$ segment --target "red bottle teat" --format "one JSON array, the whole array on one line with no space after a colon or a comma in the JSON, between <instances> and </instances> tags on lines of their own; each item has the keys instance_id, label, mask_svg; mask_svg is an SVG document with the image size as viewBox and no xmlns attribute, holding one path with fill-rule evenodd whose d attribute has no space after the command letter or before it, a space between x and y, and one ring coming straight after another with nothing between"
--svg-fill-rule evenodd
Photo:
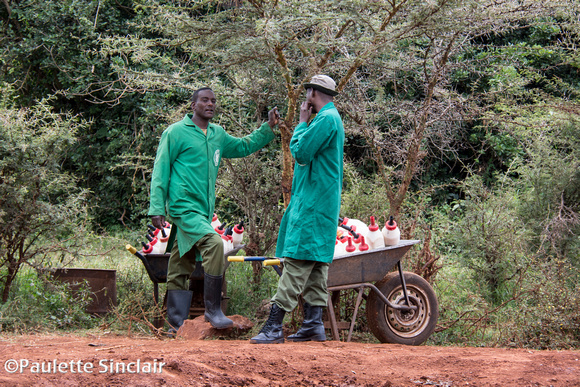
<instances>
[{"instance_id":1,"label":"red bottle teat","mask_svg":"<svg viewBox=\"0 0 580 387\"><path fill-rule=\"evenodd\" d=\"M142 243L143 247L142 252L146 254L150 254L153 250L153 246L147 243L143 242Z\"/></svg>"},{"instance_id":2,"label":"red bottle teat","mask_svg":"<svg viewBox=\"0 0 580 387\"><path fill-rule=\"evenodd\" d=\"M372 232L380 230L378 224L376 224L374 216L371 216L370 219L371 222L369 226L369 231L373 231Z\"/></svg>"},{"instance_id":3,"label":"red bottle teat","mask_svg":"<svg viewBox=\"0 0 580 387\"><path fill-rule=\"evenodd\" d=\"M360 243L358 247L359 251L365 251L369 250L369 246L370 245L366 244L364 236L360 236Z\"/></svg>"},{"instance_id":4,"label":"red bottle teat","mask_svg":"<svg viewBox=\"0 0 580 387\"><path fill-rule=\"evenodd\" d=\"M350 237L348 237L348 243L345 249L348 253L356 251L356 248L352 242L352 238Z\"/></svg>"}]
</instances>

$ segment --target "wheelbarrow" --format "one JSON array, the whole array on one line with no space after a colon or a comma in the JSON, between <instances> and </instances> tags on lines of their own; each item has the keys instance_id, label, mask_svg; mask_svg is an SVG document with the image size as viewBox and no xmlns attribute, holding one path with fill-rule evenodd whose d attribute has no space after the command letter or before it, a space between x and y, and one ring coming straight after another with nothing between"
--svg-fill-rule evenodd
<instances>
[{"instance_id":1,"label":"wheelbarrow","mask_svg":"<svg viewBox=\"0 0 580 387\"><path fill-rule=\"evenodd\" d=\"M159 306L159 283L165 283L167 279L168 264L170 255L169 253L161 254L145 254L139 251L130 245L126 245L126 249L132 254L139 258L143 264L148 275L153 284L154 301L156 306ZM193 295L190 310L190 316L196 317L202 315L205 311L203 300L203 286L204 272L200 261L197 261L195 269L189 278L189 290L193 290ZM227 282L223 280L222 295L222 309L224 312L227 307ZM237 252L245 247L245 245L240 245L224 253L227 268L227 257L237 254ZM163 320L157 319L152 323L156 328L160 328L163 324ZM164 297L162 308L166 308L166 297Z\"/></svg>"},{"instance_id":2,"label":"wheelbarrow","mask_svg":"<svg viewBox=\"0 0 580 387\"><path fill-rule=\"evenodd\" d=\"M366 313L369 329L380 342L387 343L395 343L409 345L419 345L426 341L435 328L438 317L438 302L434 291L428 282L419 275L402 270L401 259L413 245L420 243L420 240L401 240L399 244L378 249L335 257L329 267L327 284L329 293L326 327L331 329L334 340L340 341L339 328L349 327L347 341L351 340L359 309L366 289L370 288L366 304ZM351 322L337 322L337 307L341 290L359 290ZM279 275L281 272L277 266L283 259L264 257L234 257L230 260L243 261L263 260L265 265L272 265ZM399 272L390 272L396 265Z\"/></svg>"}]
</instances>

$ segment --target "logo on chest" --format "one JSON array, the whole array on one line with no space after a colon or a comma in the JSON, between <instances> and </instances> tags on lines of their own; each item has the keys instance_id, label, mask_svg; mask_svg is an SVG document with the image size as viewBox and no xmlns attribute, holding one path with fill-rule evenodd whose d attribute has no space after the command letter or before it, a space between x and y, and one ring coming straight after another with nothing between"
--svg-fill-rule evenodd
<instances>
[{"instance_id":1,"label":"logo on chest","mask_svg":"<svg viewBox=\"0 0 580 387\"><path fill-rule=\"evenodd\" d=\"M220 157L220 151L221 150L217 149L214 154L213 158L214 164L217 167L219 165Z\"/></svg>"}]
</instances>

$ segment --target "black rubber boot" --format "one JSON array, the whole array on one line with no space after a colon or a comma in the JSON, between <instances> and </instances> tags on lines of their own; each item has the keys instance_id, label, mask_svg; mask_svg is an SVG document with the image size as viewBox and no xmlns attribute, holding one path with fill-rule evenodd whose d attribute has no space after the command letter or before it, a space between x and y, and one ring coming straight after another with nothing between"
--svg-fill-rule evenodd
<instances>
[{"instance_id":1,"label":"black rubber boot","mask_svg":"<svg viewBox=\"0 0 580 387\"><path fill-rule=\"evenodd\" d=\"M221 306L223 276L215 276L204 273L204 292L205 318L215 329L224 329L233 327L234 323L224 315Z\"/></svg>"},{"instance_id":2,"label":"black rubber boot","mask_svg":"<svg viewBox=\"0 0 580 387\"><path fill-rule=\"evenodd\" d=\"M282 330L283 320L286 312L282 309L276 304L272 304L270 314L268 319L258 335L250 339L250 343L255 344L273 344L284 343L283 328Z\"/></svg>"},{"instance_id":3,"label":"black rubber boot","mask_svg":"<svg viewBox=\"0 0 580 387\"><path fill-rule=\"evenodd\" d=\"M170 335L174 335L182 325L185 319L187 319L189 315L193 292L188 290L167 290L167 320L170 326L168 333Z\"/></svg>"},{"instance_id":4,"label":"black rubber boot","mask_svg":"<svg viewBox=\"0 0 580 387\"><path fill-rule=\"evenodd\" d=\"M322 320L323 306L312 306L305 302L304 307L304 320L302 326L295 334L288 336L288 340L293 342L310 341L326 341L325 329Z\"/></svg>"}]
</instances>

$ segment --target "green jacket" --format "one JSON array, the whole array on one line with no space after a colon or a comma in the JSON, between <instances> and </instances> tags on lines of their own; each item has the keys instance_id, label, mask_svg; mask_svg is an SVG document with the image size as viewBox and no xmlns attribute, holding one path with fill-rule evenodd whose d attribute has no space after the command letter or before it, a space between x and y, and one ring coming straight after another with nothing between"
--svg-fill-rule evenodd
<instances>
[{"instance_id":1,"label":"green jacket","mask_svg":"<svg viewBox=\"0 0 580 387\"><path fill-rule=\"evenodd\" d=\"M284 214L280 227L277 243L276 256L330 263L333 257L340 206L343 172L343 162L344 130L341 118L333 103L331 102L322 108L309 124L301 123L295 129L290 144L290 149L295 161L291 200Z\"/></svg>"},{"instance_id":2,"label":"green jacket","mask_svg":"<svg viewBox=\"0 0 580 387\"><path fill-rule=\"evenodd\" d=\"M182 120L169 126L162 134L153 168L148 216L166 215L166 210L177 230L177 240L181 255L187 253L200 238L209 233L216 233L210 224L213 216L215 204L215 185L221 158L237 158L247 156L262 148L275 137L267 122L249 135L242 138L237 138L227 134L221 126L210 123L207 129L207 136L191 120L192 114L187 114Z\"/></svg>"}]
</instances>

